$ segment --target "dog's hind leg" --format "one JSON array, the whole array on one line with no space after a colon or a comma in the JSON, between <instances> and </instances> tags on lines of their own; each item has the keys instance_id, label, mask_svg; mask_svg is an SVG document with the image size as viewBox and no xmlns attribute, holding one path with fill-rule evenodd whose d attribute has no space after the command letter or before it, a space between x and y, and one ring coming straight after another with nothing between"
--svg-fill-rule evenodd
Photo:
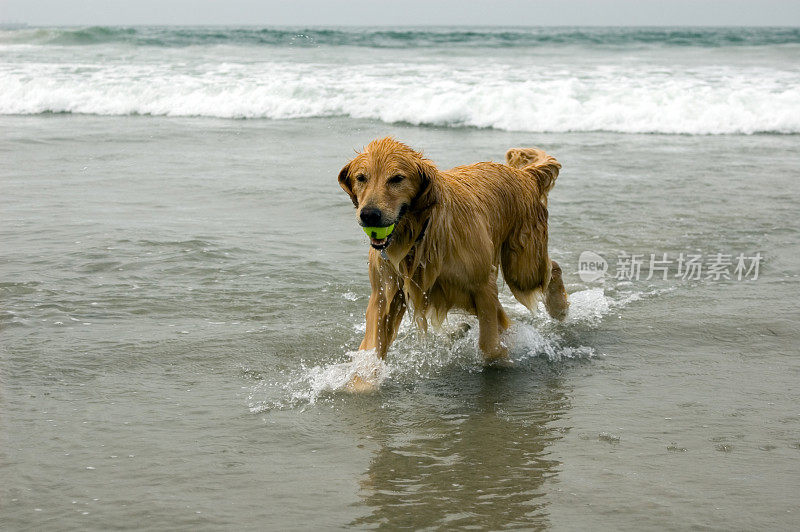
<instances>
[{"instance_id":1,"label":"dog's hind leg","mask_svg":"<svg viewBox=\"0 0 800 532\"><path fill-rule=\"evenodd\" d=\"M473 300L479 323L479 347L482 352L484 359L487 363L504 362L508 357L507 350L501 345L499 339L500 328L499 315L506 316L499 303L496 281L487 284L472 294Z\"/></svg>"},{"instance_id":2,"label":"dog's hind leg","mask_svg":"<svg viewBox=\"0 0 800 532\"><path fill-rule=\"evenodd\" d=\"M566 318L569 305L562 278L562 270L556 262L549 259L545 253L544 256L536 245L513 249L507 245L502 249L502 265L504 278L515 298L533 312L535 311L539 300L543 299L547 311L550 316L560 321Z\"/></svg>"},{"instance_id":3,"label":"dog's hind leg","mask_svg":"<svg viewBox=\"0 0 800 532\"><path fill-rule=\"evenodd\" d=\"M566 318L569 305L562 278L562 271L559 265L555 261L551 261L552 266L551 271L551 277L546 290L545 297L545 306L550 316L557 320L561 321Z\"/></svg>"},{"instance_id":4,"label":"dog's hind leg","mask_svg":"<svg viewBox=\"0 0 800 532\"><path fill-rule=\"evenodd\" d=\"M501 250L501 261L503 276L505 281L515 298L532 312L535 311L550 274L549 261L545 248L530 240L520 241L517 236L512 242L506 242Z\"/></svg>"}]
</instances>

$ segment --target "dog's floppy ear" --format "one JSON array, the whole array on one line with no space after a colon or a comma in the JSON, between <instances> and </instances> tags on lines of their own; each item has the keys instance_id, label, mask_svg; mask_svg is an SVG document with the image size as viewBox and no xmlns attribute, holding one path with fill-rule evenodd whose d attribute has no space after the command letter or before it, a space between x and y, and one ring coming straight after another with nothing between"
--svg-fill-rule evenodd
<instances>
[{"instance_id":1,"label":"dog's floppy ear","mask_svg":"<svg viewBox=\"0 0 800 532\"><path fill-rule=\"evenodd\" d=\"M343 167L338 176L338 181L343 190L348 194L355 207L358 207L358 202L357 198L352 189L352 183L349 174L351 163L349 163Z\"/></svg>"},{"instance_id":2,"label":"dog's floppy ear","mask_svg":"<svg viewBox=\"0 0 800 532\"><path fill-rule=\"evenodd\" d=\"M419 174L419 190L412 202L411 209L417 211L423 211L429 208L438 202L438 198L436 182L436 176L438 171L434 165L427 160L423 159L417 163L417 170Z\"/></svg>"}]
</instances>

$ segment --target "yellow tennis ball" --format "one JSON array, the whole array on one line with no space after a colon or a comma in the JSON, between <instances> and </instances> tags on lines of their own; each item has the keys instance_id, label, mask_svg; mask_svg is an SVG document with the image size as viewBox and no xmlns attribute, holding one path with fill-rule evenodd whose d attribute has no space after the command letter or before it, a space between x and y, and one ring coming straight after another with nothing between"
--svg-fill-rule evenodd
<instances>
[{"instance_id":1,"label":"yellow tennis ball","mask_svg":"<svg viewBox=\"0 0 800 532\"><path fill-rule=\"evenodd\" d=\"M394 228L394 224L384 227L362 227L363 231L370 237L379 240L381 240L389 236L392 232Z\"/></svg>"}]
</instances>

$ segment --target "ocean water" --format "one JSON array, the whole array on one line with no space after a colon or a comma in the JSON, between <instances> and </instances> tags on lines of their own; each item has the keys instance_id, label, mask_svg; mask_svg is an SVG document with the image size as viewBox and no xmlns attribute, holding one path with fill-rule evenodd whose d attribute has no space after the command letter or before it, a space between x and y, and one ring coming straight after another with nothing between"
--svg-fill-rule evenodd
<instances>
[{"instance_id":1,"label":"ocean water","mask_svg":"<svg viewBox=\"0 0 800 532\"><path fill-rule=\"evenodd\" d=\"M352 29L342 28L28 28L0 33L0 529L98 530L117 528L191 530L384 528L793 530L800 526L796 494L800 488L800 308L800 220L800 32L794 28L516 28ZM406 322L385 364L358 350L367 298L366 239L355 224L352 205L335 182L340 167L369 139L391 134L419 148L442 167L482 160L501 160L509 146L539 146L558 157L564 168L550 197L550 254L563 266L572 308L564 324L522 308L503 286L501 299L515 323L505 338L515 366L504 370L482 368L473 318L453 312L442 330L423 336ZM380 392L358 396L341 391L352 374L374 370L381 380ZM606 263L604 276L587 268Z\"/></svg>"},{"instance_id":2,"label":"ocean water","mask_svg":"<svg viewBox=\"0 0 800 532\"><path fill-rule=\"evenodd\" d=\"M3 60L0 69L0 114L65 113L283 119L339 116L431 126L489 128L525 132L611 131L633 133L797 133L800 129L800 81L796 58L800 51L800 29L588 29L584 28L389 30L212 28L76 28L0 31Z\"/></svg>"}]
</instances>

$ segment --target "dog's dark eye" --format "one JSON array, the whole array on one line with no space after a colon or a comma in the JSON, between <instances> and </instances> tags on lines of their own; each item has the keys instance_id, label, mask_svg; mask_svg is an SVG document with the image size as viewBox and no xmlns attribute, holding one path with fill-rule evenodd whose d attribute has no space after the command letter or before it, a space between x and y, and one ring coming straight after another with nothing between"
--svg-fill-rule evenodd
<instances>
[{"instance_id":1,"label":"dog's dark eye","mask_svg":"<svg viewBox=\"0 0 800 532\"><path fill-rule=\"evenodd\" d=\"M367 181L367 179L365 175L361 174L356 177L356 179L357 181L363 183Z\"/></svg>"},{"instance_id":2,"label":"dog's dark eye","mask_svg":"<svg viewBox=\"0 0 800 532\"><path fill-rule=\"evenodd\" d=\"M387 181L391 184L398 184L404 180L404 176L400 175L396 175L392 177Z\"/></svg>"}]
</instances>

